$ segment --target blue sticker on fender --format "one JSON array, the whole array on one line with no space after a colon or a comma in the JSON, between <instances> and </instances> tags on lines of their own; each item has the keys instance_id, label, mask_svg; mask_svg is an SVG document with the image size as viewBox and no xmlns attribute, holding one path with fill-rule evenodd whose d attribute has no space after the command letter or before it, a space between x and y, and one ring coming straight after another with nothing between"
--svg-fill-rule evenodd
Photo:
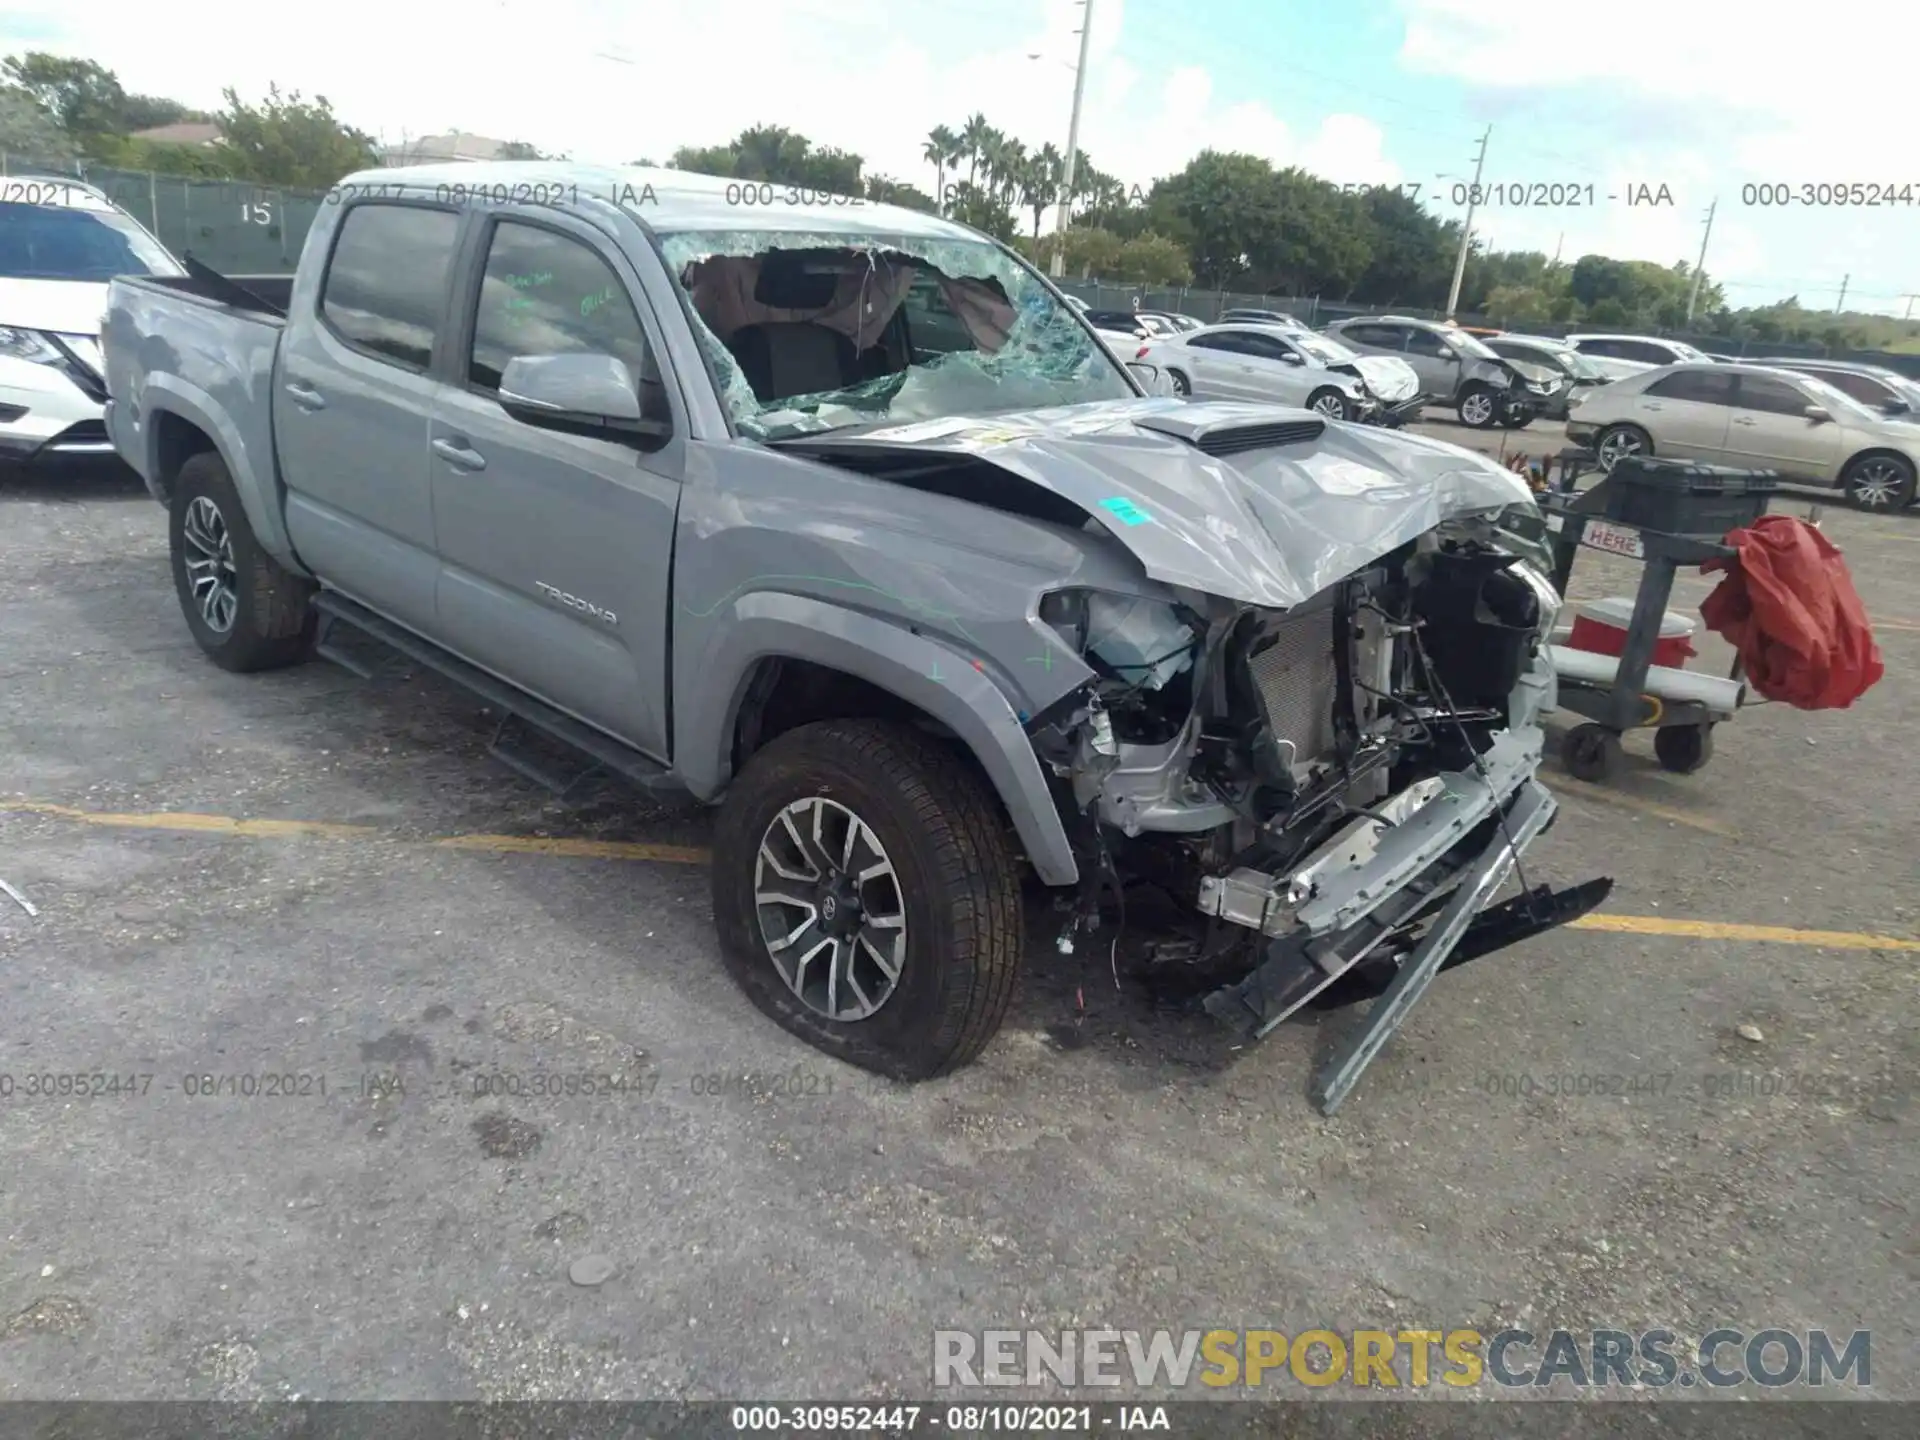
<instances>
[{"instance_id":1,"label":"blue sticker on fender","mask_svg":"<svg viewBox=\"0 0 1920 1440\"><path fill-rule=\"evenodd\" d=\"M1132 526L1150 522L1150 516L1125 497L1113 497L1100 502L1100 506L1111 513L1125 525Z\"/></svg>"}]
</instances>

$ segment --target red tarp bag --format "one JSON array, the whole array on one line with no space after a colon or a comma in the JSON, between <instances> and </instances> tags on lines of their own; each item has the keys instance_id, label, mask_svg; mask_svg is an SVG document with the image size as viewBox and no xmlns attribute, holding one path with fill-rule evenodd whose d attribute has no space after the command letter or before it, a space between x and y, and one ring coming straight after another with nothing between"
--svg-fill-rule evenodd
<instances>
[{"instance_id":1,"label":"red tarp bag","mask_svg":"<svg viewBox=\"0 0 1920 1440\"><path fill-rule=\"evenodd\" d=\"M1744 660L1749 685L1761 696L1807 710L1846 708L1881 679L1885 670L1867 616L1840 551L1817 529L1793 516L1769 514L1727 534L1723 541L1737 552L1733 562L1714 560L1702 565L1703 574L1725 569L1727 575L1702 603L1699 610L1707 626L1734 646Z\"/></svg>"}]
</instances>

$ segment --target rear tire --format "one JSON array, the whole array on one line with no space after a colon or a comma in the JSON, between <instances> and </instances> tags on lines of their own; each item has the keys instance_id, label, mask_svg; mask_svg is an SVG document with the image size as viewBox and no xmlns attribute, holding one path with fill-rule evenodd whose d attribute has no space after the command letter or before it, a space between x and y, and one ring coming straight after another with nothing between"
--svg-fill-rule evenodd
<instances>
[{"instance_id":1,"label":"rear tire","mask_svg":"<svg viewBox=\"0 0 1920 1440\"><path fill-rule=\"evenodd\" d=\"M723 964L754 1004L789 1032L854 1065L902 1080L930 1079L970 1063L998 1031L1011 1000L1024 938L1020 888L1002 817L987 788L951 751L905 725L871 720L834 720L803 726L780 736L753 756L723 802L713 843L712 894ZM876 959L898 927L868 929L868 922L897 914L904 926L891 982ZM843 849L853 857L845 872L869 874L886 865L887 876L849 890L829 872L841 865ZM809 840L809 817L821 817L823 841L816 852L795 843L782 817L790 817ZM856 916L843 973L838 943L826 950L830 922L847 925ZM829 1013L851 993L874 1008L852 1018ZM821 988L822 966L854 977L828 993ZM867 836L847 842L847 815L857 818Z\"/></svg>"},{"instance_id":2,"label":"rear tire","mask_svg":"<svg viewBox=\"0 0 1920 1440\"><path fill-rule=\"evenodd\" d=\"M1651 437L1640 427L1628 424L1608 426L1595 437L1594 450L1600 472L1605 476L1618 461L1629 456L1651 456L1654 452Z\"/></svg>"},{"instance_id":3,"label":"rear tire","mask_svg":"<svg viewBox=\"0 0 1920 1440\"><path fill-rule=\"evenodd\" d=\"M262 549L253 533L226 466L217 453L202 451L185 461L172 488L169 523L171 565L181 609L197 644L219 667L240 673L283 668L304 660L310 654L316 619L310 603L316 587L283 567Z\"/></svg>"},{"instance_id":4,"label":"rear tire","mask_svg":"<svg viewBox=\"0 0 1920 1440\"><path fill-rule=\"evenodd\" d=\"M1563 739L1561 754L1563 764L1574 778L1589 783L1604 783L1619 766L1622 756L1621 740L1617 732L1595 723L1584 723L1571 729Z\"/></svg>"}]
</instances>

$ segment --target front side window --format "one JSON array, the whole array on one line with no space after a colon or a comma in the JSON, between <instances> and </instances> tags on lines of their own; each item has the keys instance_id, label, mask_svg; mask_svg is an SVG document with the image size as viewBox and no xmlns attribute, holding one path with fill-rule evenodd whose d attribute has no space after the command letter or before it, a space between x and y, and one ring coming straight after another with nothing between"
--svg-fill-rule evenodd
<instances>
[{"instance_id":1,"label":"front side window","mask_svg":"<svg viewBox=\"0 0 1920 1440\"><path fill-rule=\"evenodd\" d=\"M1799 416L1814 402L1796 386L1782 379L1754 374L1742 374L1738 377L1738 403L1741 408L1776 414Z\"/></svg>"},{"instance_id":2,"label":"front side window","mask_svg":"<svg viewBox=\"0 0 1920 1440\"><path fill-rule=\"evenodd\" d=\"M364 203L348 208L328 264L321 301L322 317L337 335L356 347L405 368L425 372L431 360L458 233L458 217L451 211L383 203Z\"/></svg>"},{"instance_id":3,"label":"front side window","mask_svg":"<svg viewBox=\"0 0 1920 1440\"><path fill-rule=\"evenodd\" d=\"M609 355L624 362L638 380L649 375L649 349L643 328L625 286L608 262L585 243L537 226L507 221L496 226L490 244L476 312L472 349L467 368L468 384L483 390L497 391L506 364L517 356L545 356L582 353Z\"/></svg>"}]
</instances>

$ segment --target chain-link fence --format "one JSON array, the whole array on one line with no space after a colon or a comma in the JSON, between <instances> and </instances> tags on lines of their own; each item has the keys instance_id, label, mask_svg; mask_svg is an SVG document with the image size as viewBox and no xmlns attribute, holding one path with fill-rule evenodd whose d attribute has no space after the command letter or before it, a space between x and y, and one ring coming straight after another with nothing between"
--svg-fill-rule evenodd
<instances>
[{"instance_id":1,"label":"chain-link fence","mask_svg":"<svg viewBox=\"0 0 1920 1440\"><path fill-rule=\"evenodd\" d=\"M324 202L324 193L258 185L251 182L194 178L73 163L47 164L0 152L0 175L74 176L102 190L114 203L142 222L175 254L188 254L229 275L289 274L294 270L309 229ZM1190 287L1156 287L1094 278L1061 280L1061 288L1099 310L1173 310L1210 322L1232 308L1281 311L1314 328L1351 316L1388 313L1430 320L1444 319L1444 311L1401 305L1363 306L1311 297L1292 297ZM1735 358L1777 356L1844 360L1881 365L1920 379L1920 355L1832 349L1804 342L1766 341L1700 332L1641 328L1634 332L1677 338L1702 350ZM1501 328L1559 337L1571 331L1612 327L1527 322ZM1491 325L1486 317L1464 313L1457 317L1461 325Z\"/></svg>"},{"instance_id":2,"label":"chain-link fence","mask_svg":"<svg viewBox=\"0 0 1920 1440\"><path fill-rule=\"evenodd\" d=\"M325 199L322 192L292 190L240 181L194 178L76 163L66 165L37 163L26 157L0 153L0 175L74 177L102 191L113 203L142 223L175 255L190 254L216 270L235 275L285 274L293 271L308 231Z\"/></svg>"}]
</instances>

